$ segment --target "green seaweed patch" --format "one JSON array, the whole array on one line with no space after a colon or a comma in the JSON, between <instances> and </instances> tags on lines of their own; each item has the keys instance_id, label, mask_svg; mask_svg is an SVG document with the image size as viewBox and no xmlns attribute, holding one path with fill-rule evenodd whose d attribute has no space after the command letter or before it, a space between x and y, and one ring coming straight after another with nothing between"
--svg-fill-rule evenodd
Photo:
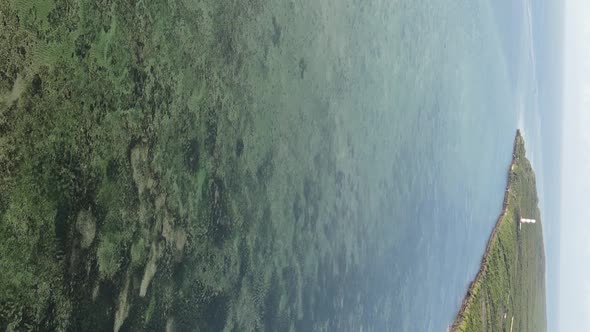
<instances>
[{"instance_id":1,"label":"green seaweed patch","mask_svg":"<svg viewBox=\"0 0 590 332\"><path fill-rule=\"evenodd\" d=\"M237 158L241 157L244 151L244 141L241 137L236 140L235 149L235 154Z\"/></svg>"},{"instance_id":2,"label":"green seaweed patch","mask_svg":"<svg viewBox=\"0 0 590 332\"><path fill-rule=\"evenodd\" d=\"M199 142L195 137L186 142L184 146L184 159L185 167L193 174L197 172L199 168L200 164L200 146Z\"/></svg>"},{"instance_id":3,"label":"green seaweed patch","mask_svg":"<svg viewBox=\"0 0 590 332\"><path fill-rule=\"evenodd\" d=\"M201 210L204 214L203 218L206 224L207 235L213 242L218 247L222 245L231 235L231 228L228 204L228 198L224 182L220 176L213 175L205 182L207 183L203 188L203 199L201 203Z\"/></svg>"},{"instance_id":4,"label":"green seaweed patch","mask_svg":"<svg viewBox=\"0 0 590 332\"><path fill-rule=\"evenodd\" d=\"M207 110L204 123L205 125L205 137L204 144L210 156L213 156L214 154L217 141L218 129L218 119L219 115L222 111L222 101L218 97L213 106L210 106Z\"/></svg>"},{"instance_id":5,"label":"green seaweed patch","mask_svg":"<svg viewBox=\"0 0 590 332\"><path fill-rule=\"evenodd\" d=\"M257 166L256 173L256 177L259 182L263 184L271 178L273 174L274 168L274 164L273 160L274 156L274 152L271 150L265 154L261 163Z\"/></svg>"},{"instance_id":6,"label":"green seaweed patch","mask_svg":"<svg viewBox=\"0 0 590 332\"><path fill-rule=\"evenodd\" d=\"M95 298L88 293L94 290L89 287L76 288L83 291L75 293L75 304L76 310L73 309L70 328L75 331L104 330L111 330L114 324L114 308L116 308L116 302L118 291L116 284L110 281L103 281L98 284Z\"/></svg>"}]
</instances>

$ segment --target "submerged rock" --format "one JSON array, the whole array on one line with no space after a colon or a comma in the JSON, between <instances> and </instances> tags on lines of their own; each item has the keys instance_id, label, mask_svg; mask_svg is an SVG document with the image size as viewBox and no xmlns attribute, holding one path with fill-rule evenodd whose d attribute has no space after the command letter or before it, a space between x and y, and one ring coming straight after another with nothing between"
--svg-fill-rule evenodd
<instances>
[{"instance_id":1,"label":"submerged rock","mask_svg":"<svg viewBox=\"0 0 590 332\"><path fill-rule=\"evenodd\" d=\"M95 238L96 234L96 219L89 210L81 210L78 214L76 224L76 229L81 236L80 244L83 249L87 249L93 242Z\"/></svg>"},{"instance_id":2,"label":"submerged rock","mask_svg":"<svg viewBox=\"0 0 590 332\"><path fill-rule=\"evenodd\" d=\"M156 273L157 269L157 261L160 255L159 250L159 246L157 243L153 243L151 247L150 257L148 262L145 268L143 277L141 281L140 288L140 294L139 292L140 297L145 297L149 286L152 280Z\"/></svg>"},{"instance_id":3,"label":"submerged rock","mask_svg":"<svg viewBox=\"0 0 590 332\"><path fill-rule=\"evenodd\" d=\"M130 304L128 297L129 288L130 284L130 279L128 274L126 277L125 285L123 289L120 294L119 299L117 310L115 314L114 332L118 332L121 328L124 322L127 318L129 314Z\"/></svg>"}]
</instances>

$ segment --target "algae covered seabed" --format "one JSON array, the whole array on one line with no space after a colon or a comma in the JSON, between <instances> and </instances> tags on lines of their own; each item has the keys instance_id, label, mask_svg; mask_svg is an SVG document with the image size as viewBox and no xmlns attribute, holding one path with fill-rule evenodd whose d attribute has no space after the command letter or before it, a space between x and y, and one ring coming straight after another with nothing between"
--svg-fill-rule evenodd
<instances>
[{"instance_id":1,"label":"algae covered seabed","mask_svg":"<svg viewBox=\"0 0 590 332\"><path fill-rule=\"evenodd\" d=\"M488 241L479 272L474 280L470 285L460 310L451 329L454 332L481 331L547 331L545 276L545 253L541 218L539 209L535 175L531 165L526 156L525 144L520 132L517 132L514 144L513 158L508 173L508 181L502 211ZM535 224L519 224L520 218L535 219Z\"/></svg>"},{"instance_id":2,"label":"algae covered seabed","mask_svg":"<svg viewBox=\"0 0 590 332\"><path fill-rule=\"evenodd\" d=\"M182 0L168 1L9 0L0 2L0 153L0 329L89 330L311 331L315 330L438 331L450 323L467 281L477 268L480 254L501 202L504 174L499 166L507 163L510 147L508 138L516 123L505 61L488 1L283 1Z\"/></svg>"}]
</instances>

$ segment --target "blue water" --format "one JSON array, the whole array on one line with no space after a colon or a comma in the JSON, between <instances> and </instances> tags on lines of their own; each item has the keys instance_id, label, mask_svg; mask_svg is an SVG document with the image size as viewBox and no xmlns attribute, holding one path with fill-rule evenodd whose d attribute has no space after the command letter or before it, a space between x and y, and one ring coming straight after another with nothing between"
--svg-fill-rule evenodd
<instances>
[{"instance_id":1,"label":"blue water","mask_svg":"<svg viewBox=\"0 0 590 332\"><path fill-rule=\"evenodd\" d=\"M244 133L245 152L239 165L263 182L262 190L243 189L235 194L257 211L243 235L249 266L231 303L226 326L250 326L258 330L262 321L269 330L394 331L444 331L452 322L469 284L477 272L487 240L500 212L516 128L531 122L524 120L531 99L530 68L520 71L530 49L521 45L523 27L507 28L492 1L410 1L302 0L262 5L253 20L240 28L235 48L243 56L240 69L227 75L235 78L248 103L229 112L222 128L240 128ZM224 250L234 254L236 245L230 244Z\"/></svg>"},{"instance_id":2,"label":"blue water","mask_svg":"<svg viewBox=\"0 0 590 332\"><path fill-rule=\"evenodd\" d=\"M523 52L520 48L507 53L506 33L489 1L407 1L366 3L355 1L300 1L268 11L282 27L280 44L265 51L266 66L252 69L249 75L257 87L254 98L260 107L253 134L248 140L275 151L275 175L266 183L272 199L273 215L289 210L295 192L312 182L321 193L310 213L318 212L313 227L294 225L289 215L274 220L283 253L273 265L294 268L298 277L295 286L301 297L289 302L300 320L317 329L339 330L444 331L452 322L469 283L476 274L490 232L500 212L514 136L524 109L519 107L520 85L514 83L514 53Z\"/></svg>"}]
</instances>

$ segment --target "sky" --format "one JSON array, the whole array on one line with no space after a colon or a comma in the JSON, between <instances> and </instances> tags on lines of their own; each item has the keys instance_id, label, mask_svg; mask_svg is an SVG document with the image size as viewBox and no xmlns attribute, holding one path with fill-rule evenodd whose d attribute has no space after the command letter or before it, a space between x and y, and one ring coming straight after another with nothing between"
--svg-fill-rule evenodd
<instances>
[{"instance_id":1,"label":"sky","mask_svg":"<svg viewBox=\"0 0 590 332\"><path fill-rule=\"evenodd\" d=\"M540 201L539 206L541 210L546 257L546 288L548 332L564 331L560 327L560 297L562 209L562 167L564 120L564 71L565 23L566 19L564 1L560 0L525 0L527 11L525 22L529 22L524 45L530 44L529 57L534 68L532 77L533 93L526 108L530 108L524 128L527 145L527 152L535 170Z\"/></svg>"},{"instance_id":2,"label":"sky","mask_svg":"<svg viewBox=\"0 0 590 332\"><path fill-rule=\"evenodd\" d=\"M559 331L590 331L590 0L567 0L565 7L565 27L563 101L563 123L561 193L561 243L560 274Z\"/></svg>"}]
</instances>

